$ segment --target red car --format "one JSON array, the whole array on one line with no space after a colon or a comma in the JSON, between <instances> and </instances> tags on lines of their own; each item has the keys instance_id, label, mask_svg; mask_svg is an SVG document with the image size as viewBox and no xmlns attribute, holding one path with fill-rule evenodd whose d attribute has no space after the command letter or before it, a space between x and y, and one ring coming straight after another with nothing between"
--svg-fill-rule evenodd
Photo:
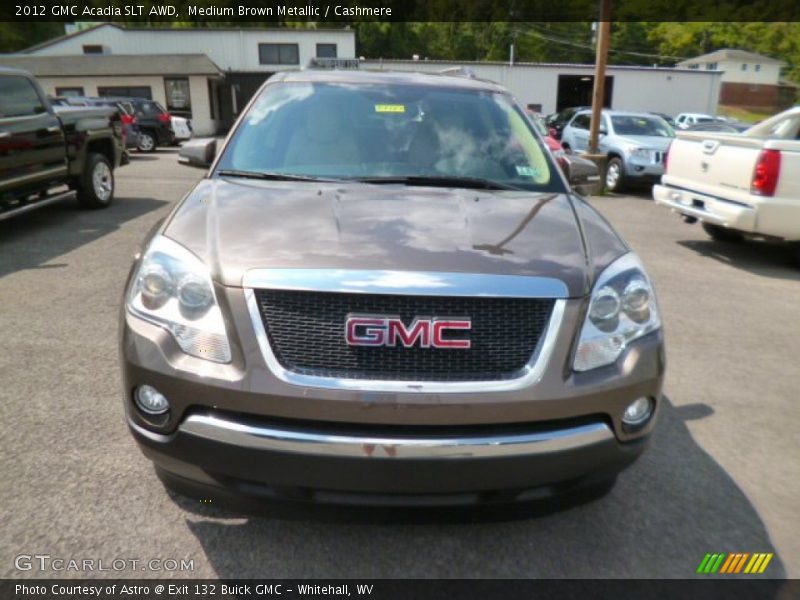
<instances>
[{"instance_id":1,"label":"red car","mask_svg":"<svg viewBox=\"0 0 800 600\"><path fill-rule=\"evenodd\" d=\"M545 124L543 117L538 113L531 111L526 111L529 118L535 129L543 138L549 149L552 153L561 168L566 172L567 164L565 158L566 154L559 141L556 139L554 130L548 128Z\"/></svg>"}]
</instances>

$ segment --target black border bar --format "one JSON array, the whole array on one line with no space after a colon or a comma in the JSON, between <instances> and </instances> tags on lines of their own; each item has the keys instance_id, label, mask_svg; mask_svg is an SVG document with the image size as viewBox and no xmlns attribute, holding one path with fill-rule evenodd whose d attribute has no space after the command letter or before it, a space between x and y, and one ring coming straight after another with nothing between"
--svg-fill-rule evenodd
<instances>
[{"instance_id":1,"label":"black border bar","mask_svg":"<svg viewBox=\"0 0 800 600\"><path fill-rule=\"evenodd\" d=\"M748 600L796 598L800 595L800 580L775 580L738 577L699 576L693 579L676 580L509 580L491 579L469 580L402 580L398 579L384 580L218 580L180 579L158 580L68 579L0 580L0 597L4 600L192 600L263 600L269 597L278 600L316 599L383 600L532 600L559 598L587 600L602 599L659 599ZM306 593L300 593L301 586L305 586ZM369 586L369 593L359 592Z\"/></svg>"},{"instance_id":2,"label":"black border bar","mask_svg":"<svg viewBox=\"0 0 800 600\"><path fill-rule=\"evenodd\" d=\"M108 21L140 25L178 21L202 24L227 24L241 26L261 26L291 22L315 22L321 24L343 24L371 21L426 22L538 22L593 21L598 18L600 0L570 0L566 2L550 0L208 0L56 0L4 0L0 5L0 21ZM800 21L800 2L796 0L612 0L612 19L616 21L782 21ZM212 10L203 14L190 14L191 6Z\"/></svg>"}]
</instances>

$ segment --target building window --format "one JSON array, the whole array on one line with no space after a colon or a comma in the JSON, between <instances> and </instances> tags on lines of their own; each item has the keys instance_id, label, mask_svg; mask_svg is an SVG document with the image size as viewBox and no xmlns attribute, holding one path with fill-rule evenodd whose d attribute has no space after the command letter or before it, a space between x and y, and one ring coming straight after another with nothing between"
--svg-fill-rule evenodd
<instances>
[{"instance_id":1,"label":"building window","mask_svg":"<svg viewBox=\"0 0 800 600\"><path fill-rule=\"evenodd\" d=\"M83 54L103 54L103 45L83 45L82 48Z\"/></svg>"},{"instance_id":2,"label":"building window","mask_svg":"<svg viewBox=\"0 0 800 600\"><path fill-rule=\"evenodd\" d=\"M321 58L337 58L337 44L333 43L316 43L316 57Z\"/></svg>"},{"instance_id":3,"label":"building window","mask_svg":"<svg viewBox=\"0 0 800 600\"><path fill-rule=\"evenodd\" d=\"M168 112L175 112L178 116L191 115L191 106L189 82L188 78L164 78L165 85L166 107Z\"/></svg>"},{"instance_id":4,"label":"building window","mask_svg":"<svg viewBox=\"0 0 800 600\"><path fill-rule=\"evenodd\" d=\"M216 116L215 103L216 100L214 92L214 87L211 79L207 79L207 87L209 103L210 119L212 120L216 120Z\"/></svg>"},{"instance_id":5,"label":"building window","mask_svg":"<svg viewBox=\"0 0 800 600\"><path fill-rule=\"evenodd\" d=\"M715 62L713 63L707 63L706 68L708 70L716 70L718 65L719 64Z\"/></svg>"},{"instance_id":6,"label":"building window","mask_svg":"<svg viewBox=\"0 0 800 600\"><path fill-rule=\"evenodd\" d=\"M55 95L62 97L81 97L85 95L83 87L55 87Z\"/></svg>"},{"instance_id":7,"label":"building window","mask_svg":"<svg viewBox=\"0 0 800 600\"><path fill-rule=\"evenodd\" d=\"M743 63L741 66L741 70L744 71L746 71L748 67L747 63Z\"/></svg>"},{"instance_id":8,"label":"building window","mask_svg":"<svg viewBox=\"0 0 800 600\"><path fill-rule=\"evenodd\" d=\"M265 44L259 44L259 60L260 64L299 65L299 48L298 44L279 44L267 43Z\"/></svg>"},{"instance_id":9,"label":"building window","mask_svg":"<svg viewBox=\"0 0 800 600\"><path fill-rule=\"evenodd\" d=\"M108 87L98 87L98 96L103 97L130 97L137 98L152 99L152 92L150 86L110 86Z\"/></svg>"},{"instance_id":10,"label":"building window","mask_svg":"<svg viewBox=\"0 0 800 600\"><path fill-rule=\"evenodd\" d=\"M760 64L756 64L754 67L754 69L757 73L758 72L761 70L761 66Z\"/></svg>"},{"instance_id":11,"label":"building window","mask_svg":"<svg viewBox=\"0 0 800 600\"><path fill-rule=\"evenodd\" d=\"M693 63L688 65L689 67L689 69L698 69L699 67L700 66L696 63Z\"/></svg>"}]
</instances>

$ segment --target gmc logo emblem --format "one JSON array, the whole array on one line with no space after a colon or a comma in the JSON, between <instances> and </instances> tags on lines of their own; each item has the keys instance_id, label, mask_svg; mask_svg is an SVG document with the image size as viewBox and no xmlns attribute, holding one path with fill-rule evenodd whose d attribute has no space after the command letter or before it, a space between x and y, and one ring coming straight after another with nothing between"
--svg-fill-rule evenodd
<instances>
[{"instance_id":1,"label":"gmc logo emblem","mask_svg":"<svg viewBox=\"0 0 800 600\"><path fill-rule=\"evenodd\" d=\"M388 347L402 346L408 348L417 345L422 348L459 349L469 349L472 342L468 339L453 339L449 332L471 330L471 319L467 317L456 318L452 317L416 317L407 328L399 317L376 315L347 315L345 330L346 343L351 346Z\"/></svg>"}]
</instances>

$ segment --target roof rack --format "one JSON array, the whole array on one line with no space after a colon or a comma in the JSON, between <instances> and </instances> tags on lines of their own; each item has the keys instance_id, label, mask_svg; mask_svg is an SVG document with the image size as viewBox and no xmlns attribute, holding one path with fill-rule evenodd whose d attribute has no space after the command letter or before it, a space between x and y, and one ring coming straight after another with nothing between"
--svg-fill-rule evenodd
<instances>
[{"instance_id":1,"label":"roof rack","mask_svg":"<svg viewBox=\"0 0 800 600\"><path fill-rule=\"evenodd\" d=\"M347 59L343 58L333 58L315 57L310 59L307 65L307 69L330 70L356 70L360 69L360 60L357 58L351 58Z\"/></svg>"},{"instance_id":2,"label":"roof rack","mask_svg":"<svg viewBox=\"0 0 800 600\"><path fill-rule=\"evenodd\" d=\"M438 74L449 76L464 77L472 79L477 79L475 72L470 68L461 66L457 67L454 67L441 70Z\"/></svg>"}]
</instances>

